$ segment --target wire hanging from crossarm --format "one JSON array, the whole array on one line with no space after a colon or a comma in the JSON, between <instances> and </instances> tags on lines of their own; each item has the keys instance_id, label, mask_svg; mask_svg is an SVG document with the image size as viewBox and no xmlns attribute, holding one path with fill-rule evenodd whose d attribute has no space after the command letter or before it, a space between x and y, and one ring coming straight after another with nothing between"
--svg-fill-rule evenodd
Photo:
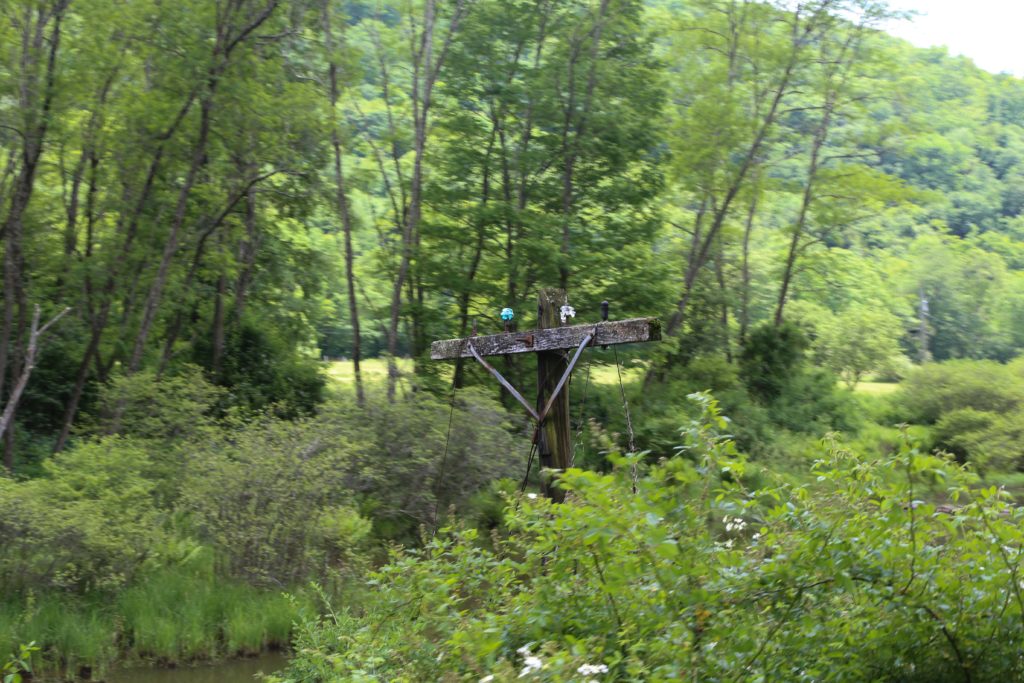
<instances>
[{"instance_id":1,"label":"wire hanging from crossarm","mask_svg":"<svg viewBox=\"0 0 1024 683\"><path fill-rule=\"evenodd\" d=\"M630 413L629 406L622 379L620 365L617 350L613 346L613 350L620 393L622 399L626 421L629 443L629 453L631 457L636 454L635 440L635 436ZM632 494L636 494L639 474L635 460L631 465Z\"/></svg>"},{"instance_id":2,"label":"wire hanging from crossarm","mask_svg":"<svg viewBox=\"0 0 1024 683\"><path fill-rule=\"evenodd\" d=\"M456 399L456 373L453 372L452 383L450 397L450 408L445 441L442 457L434 489L435 500L432 523L433 529L431 534L432 538L436 535L438 528L438 514L440 499L440 487L443 482L449 448L454 416Z\"/></svg>"},{"instance_id":3,"label":"wire hanging from crossarm","mask_svg":"<svg viewBox=\"0 0 1024 683\"><path fill-rule=\"evenodd\" d=\"M577 421L577 430L570 458L569 466L574 467L576 452L580 445L584 428L584 422L583 420L590 380L591 359L588 355L585 383Z\"/></svg>"}]
</instances>

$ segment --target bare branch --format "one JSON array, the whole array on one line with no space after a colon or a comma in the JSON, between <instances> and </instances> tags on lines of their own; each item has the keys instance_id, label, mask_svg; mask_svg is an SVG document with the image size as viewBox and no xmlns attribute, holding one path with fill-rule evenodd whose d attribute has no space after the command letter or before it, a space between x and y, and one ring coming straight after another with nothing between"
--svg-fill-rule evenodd
<instances>
[{"instance_id":1,"label":"bare branch","mask_svg":"<svg viewBox=\"0 0 1024 683\"><path fill-rule=\"evenodd\" d=\"M9 396L0 419L0 438L5 433L11 422L33 370L38 352L40 340L47 330L73 309L65 308L41 327L39 323L41 312L38 303L34 309L27 346L25 352L23 368L19 377Z\"/></svg>"}]
</instances>

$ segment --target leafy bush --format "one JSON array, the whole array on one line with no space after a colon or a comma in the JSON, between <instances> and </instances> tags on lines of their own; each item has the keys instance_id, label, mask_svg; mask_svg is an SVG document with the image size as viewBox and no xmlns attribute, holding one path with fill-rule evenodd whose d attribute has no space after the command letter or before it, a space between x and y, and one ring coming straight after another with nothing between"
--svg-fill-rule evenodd
<instances>
[{"instance_id":1,"label":"leafy bush","mask_svg":"<svg viewBox=\"0 0 1024 683\"><path fill-rule=\"evenodd\" d=\"M223 397L223 391L209 383L198 366L187 365L177 368L175 372L159 376L154 371L148 370L133 374L116 376L99 390L98 415L87 420L94 434L105 434L114 431L124 436L167 441L190 437L215 426L211 414L213 407Z\"/></svg>"},{"instance_id":2,"label":"leafy bush","mask_svg":"<svg viewBox=\"0 0 1024 683\"><path fill-rule=\"evenodd\" d=\"M772 422L789 430L819 434L830 429L850 430L858 425L860 412L857 404L848 393L837 391L836 378L829 370L811 366L805 355L809 342L799 327L788 322L778 326L765 324L754 329L742 351L740 362L740 374L752 397L764 405Z\"/></svg>"},{"instance_id":3,"label":"leafy bush","mask_svg":"<svg viewBox=\"0 0 1024 683\"><path fill-rule=\"evenodd\" d=\"M258 327L247 323L229 335L217 383L228 389L222 404L225 408L234 407L252 410L258 410L273 406L282 417L291 418L312 415L322 401L326 382L315 359L303 355L295 350L295 343L281 338L270 322ZM208 354L212 351L203 345L210 340L205 340L197 346L197 360L208 366Z\"/></svg>"},{"instance_id":4,"label":"leafy bush","mask_svg":"<svg viewBox=\"0 0 1024 683\"><path fill-rule=\"evenodd\" d=\"M686 398L692 392L711 391L720 401L725 411L734 418L729 430L738 445L758 460L778 459L788 432L819 435L830 430L854 431L862 425L864 410L851 392L837 388L837 379L829 370L812 366L804 354L809 342L805 334L796 324L786 323L779 326L765 324L754 328L741 352L738 365L718 354L694 355L686 364L676 366L658 392L639 397L636 420L638 444L659 456L671 455L676 444L678 426L697 416L693 406Z\"/></svg>"},{"instance_id":5,"label":"leafy bush","mask_svg":"<svg viewBox=\"0 0 1024 683\"><path fill-rule=\"evenodd\" d=\"M381 397L371 397L364 409L343 405L332 411L325 411L320 420L337 434L336 438L352 445L348 449L350 459L345 485L353 493L361 514L373 520L375 535L379 538L416 544L423 528L433 528L452 505L461 513L474 514L470 506L474 494L486 488L493 480L505 477L522 477L530 445L523 430L510 420L508 412L488 394L477 390L465 389L458 392L454 414L446 402L423 392L390 404ZM450 433L447 427L450 413L452 418Z\"/></svg>"},{"instance_id":6,"label":"leafy bush","mask_svg":"<svg viewBox=\"0 0 1024 683\"><path fill-rule=\"evenodd\" d=\"M746 464L721 432L726 426L714 403L704 398L704 419L687 430L684 449L699 466L677 457L653 467L632 495L629 459L620 459L610 475L570 470L563 479L571 501L561 506L525 499L507 511L513 534L493 551L479 546L474 530L451 529L419 552L399 552L376 575L362 609L337 612L304 626L296 643L297 656L278 681L539 680L865 681L1019 680L1024 673L1024 601L1020 594L1024 514L993 489L971 491L972 475L945 459L924 454L906 443L892 456L866 460L830 439L813 469L813 485L776 484L752 491L739 483ZM947 514L922 499L940 491L961 505Z\"/></svg>"},{"instance_id":7,"label":"leafy bush","mask_svg":"<svg viewBox=\"0 0 1024 683\"><path fill-rule=\"evenodd\" d=\"M895 367L899 367L900 352L899 341L903 333L901 321L877 302L870 304L856 304L834 316L821 326L816 346L826 365L838 375L852 388L868 373L886 369L890 375Z\"/></svg>"},{"instance_id":8,"label":"leafy bush","mask_svg":"<svg viewBox=\"0 0 1024 683\"><path fill-rule=\"evenodd\" d=\"M4 683L21 683L23 679L22 673L32 674L31 660L32 654L38 649L33 642L26 645L20 645L17 653L5 662L3 667L0 671L3 675Z\"/></svg>"},{"instance_id":9,"label":"leafy bush","mask_svg":"<svg viewBox=\"0 0 1024 683\"><path fill-rule=\"evenodd\" d=\"M901 385L896 400L900 420L921 424L935 424L943 414L959 409L968 408L978 411L1001 413L1012 410L1024 404L1024 359L1005 365L994 361L954 360L941 363L926 364L909 373Z\"/></svg>"},{"instance_id":10,"label":"leafy bush","mask_svg":"<svg viewBox=\"0 0 1024 683\"><path fill-rule=\"evenodd\" d=\"M742 350L739 361L740 375L753 396L769 402L779 397L804 362L804 353L809 345L806 335L796 326L786 322L777 326L766 323L754 328L751 332Z\"/></svg>"},{"instance_id":11,"label":"leafy bush","mask_svg":"<svg viewBox=\"0 0 1024 683\"><path fill-rule=\"evenodd\" d=\"M934 425L933 434L934 446L954 454L961 463L970 462L981 472L1018 470L1024 467L1024 361L1018 360L1006 365L991 361L958 360L922 366L909 374L894 399L896 419Z\"/></svg>"},{"instance_id":12,"label":"leafy bush","mask_svg":"<svg viewBox=\"0 0 1024 683\"><path fill-rule=\"evenodd\" d=\"M352 449L358 447L339 430L311 420L292 422L270 419L238 431L224 433L204 443L193 443L188 454L179 510L188 514L198 538L215 548L222 572L257 583L287 586L311 576L323 577L326 565L337 564L367 536L370 524L352 508L353 496L346 484Z\"/></svg>"},{"instance_id":13,"label":"leafy bush","mask_svg":"<svg viewBox=\"0 0 1024 683\"><path fill-rule=\"evenodd\" d=\"M117 437L111 437L83 445L45 462L43 477L23 482L0 478L0 585L7 591L54 588L69 589L82 592L119 586L129 579L161 534L153 494L155 485L146 475L153 465L148 453L136 443Z\"/></svg>"}]
</instances>

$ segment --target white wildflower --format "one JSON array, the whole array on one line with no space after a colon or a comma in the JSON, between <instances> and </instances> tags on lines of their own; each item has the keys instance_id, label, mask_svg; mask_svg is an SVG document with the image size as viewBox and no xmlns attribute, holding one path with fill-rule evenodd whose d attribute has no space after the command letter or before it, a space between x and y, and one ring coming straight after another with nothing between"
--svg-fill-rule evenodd
<instances>
[{"instance_id":1,"label":"white wildflower","mask_svg":"<svg viewBox=\"0 0 1024 683\"><path fill-rule=\"evenodd\" d=\"M526 656L524 659L524 666L519 675L520 679L530 674L535 671L540 670L543 666L542 661L539 657L533 656Z\"/></svg>"},{"instance_id":2,"label":"white wildflower","mask_svg":"<svg viewBox=\"0 0 1024 683\"><path fill-rule=\"evenodd\" d=\"M726 532L741 532L747 527L747 522L741 518L726 516L722 520L725 525Z\"/></svg>"},{"instance_id":3,"label":"white wildflower","mask_svg":"<svg viewBox=\"0 0 1024 683\"><path fill-rule=\"evenodd\" d=\"M607 673L609 668L604 664L590 665L592 664L585 664L578 667L577 672L584 676Z\"/></svg>"},{"instance_id":4,"label":"white wildflower","mask_svg":"<svg viewBox=\"0 0 1024 683\"><path fill-rule=\"evenodd\" d=\"M538 495L536 493L532 493L532 492L527 494L527 498L531 499L532 500L537 499Z\"/></svg>"},{"instance_id":5,"label":"white wildflower","mask_svg":"<svg viewBox=\"0 0 1024 683\"><path fill-rule=\"evenodd\" d=\"M753 534L752 539L755 541L759 540L761 537L761 533L758 532Z\"/></svg>"},{"instance_id":6,"label":"white wildflower","mask_svg":"<svg viewBox=\"0 0 1024 683\"><path fill-rule=\"evenodd\" d=\"M519 648L515 651L522 656L527 657L532 654L530 648L525 645Z\"/></svg>"},{"instance_id":7,"label":"white wildflower","mask_svg":"<svg viewBox=\"0 0 1024 683\"><path fill-rule=\"evenodd\" d=\"M734 540L730 538L725 541L722 545L727 549L732 549L734 542Z\"/></svg>"},{"instance_id":8,"label":"white wildflower","mask_svg":"<svg viewBox=\"0 0 1024 683\"><path fill-rule=\"evenodd\" d=\"M495 680L493 679L496 677L492 674L479 679L478 683L490 683Z\"/></svg>"}]
</instances>

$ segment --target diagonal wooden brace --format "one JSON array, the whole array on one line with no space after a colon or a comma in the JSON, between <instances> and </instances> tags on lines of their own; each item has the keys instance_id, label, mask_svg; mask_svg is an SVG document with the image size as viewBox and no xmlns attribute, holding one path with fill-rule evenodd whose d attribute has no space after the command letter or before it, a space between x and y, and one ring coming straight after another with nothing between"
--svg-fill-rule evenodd
<instances>
[{"instance_id":1,"label":"diagonal wooden brace","mask_svg":"<svg viewBox=\"0 0 1024 683\"><path fill-rule=\"evenodd\" d=\"M476 350L471 341L468 347L475 359L497 379L501 385L507 389L524 407L530 415L538 424L542 424L556 399L564 387L572 373L584 349L594 338L594 333L586 335L579 345L574 355L541 412L537 412L515 388L512 384L503 377L498 370L488 363Z\"/></svg>"},{"instance_id":2,"label":"diagonal wooden brace","mask_svg":"<svg viewBox=\"0 0 1024 683\"><path fill-rule=\"evenodd\" d=\"M570 376L585 347L594 339L594 333L586 335L581 342L569 364L552 393L539 416L538 421L541 424L549 412L555 400L560 393Z\"/></svg>"},{"instance_id":3,"label":"diagonal wooden brace","mask_svg":"<svg viewBox=\"0 0 1024 683\"><path fill-rule=\"evenodd\" d=\"M501 375L499 371L489 364L477 351L471 341L468 346L474 358L498 380L500 384L510 392L512 396L522 404L533 419L540 423L541 418L531 404L516 390L514 386L510 383Z\"/></svg>"}]
</instances>

